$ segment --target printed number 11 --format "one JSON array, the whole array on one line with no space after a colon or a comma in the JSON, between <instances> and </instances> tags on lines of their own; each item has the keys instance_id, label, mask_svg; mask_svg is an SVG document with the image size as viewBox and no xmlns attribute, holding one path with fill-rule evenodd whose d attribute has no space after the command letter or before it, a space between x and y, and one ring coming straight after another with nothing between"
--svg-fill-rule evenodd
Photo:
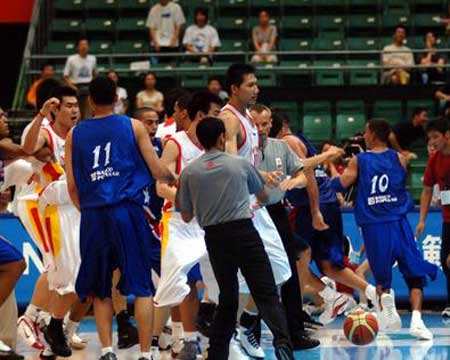
<instances>
[{"instance_id":1,"label":"printed number 11","mask_svg":"<svg viewBox=\"0 0 450 360\"><path fill-rule=\"evenodd\" d=\"M99 167L99 162L101 147L100 145L97 145L93 151L94 155L94 163L92 169ZM109 164L110 160L110 156L111 142L109 142L105 145L104 149L105 153L105 161L104 166L106 166Z\"/></svg>"}]
</instances>

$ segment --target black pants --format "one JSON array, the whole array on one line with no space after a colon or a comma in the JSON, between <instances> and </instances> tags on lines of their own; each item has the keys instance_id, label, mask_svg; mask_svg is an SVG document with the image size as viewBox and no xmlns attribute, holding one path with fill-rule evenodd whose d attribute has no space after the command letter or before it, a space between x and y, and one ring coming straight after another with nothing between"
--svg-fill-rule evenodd
<instances>
[{"instance_id":1,"label":"black pants","mask_svg":"<svg viewBox=\"0 0 450 360\"><path fill-rule=\"evenodd\" d=\"M279 298L273 274L268 257L265 251L262 241L251 220L247 219L211 226L205 227L205 241L210 260L220 291L218 309L211 328L210 345L208 352L208 359L219 360L227 360L229 352L229 343L235 329L239 298L238 269L240 269L245 279L261 315L273 334L275 346L282 344L290 344L287 322L284 310Z\"/></svg>"},{"instance_id":2,"label":"black pants","mask_svg":"<svg viewBox=\"0 0 450 360\"><path fill-rule=\"evenodd\" d=\"M282 302L285 307L288 321L288 325L291 338L294 338L297 333L304 331L304 327L302 311L303 305L296 264L300 250L293 236L290 226L287 212L283 204L280 202L266 207L277 229L288 257L292 275L288 281L281 287L281 294Z\"/></svg>"},{"instance_id":3,"label":"black pants","mask_svg":"<svg viewBox=\"0 0 450 360\"><path fill-rule=\"evenodd\" d=\"M442 231L442 239L440 257L442 268L446 278L447 284L447 306L450 306L450 268L446 265L447 258L450 253L450 223L443 222Z\"/></svg>"}]
</instances>

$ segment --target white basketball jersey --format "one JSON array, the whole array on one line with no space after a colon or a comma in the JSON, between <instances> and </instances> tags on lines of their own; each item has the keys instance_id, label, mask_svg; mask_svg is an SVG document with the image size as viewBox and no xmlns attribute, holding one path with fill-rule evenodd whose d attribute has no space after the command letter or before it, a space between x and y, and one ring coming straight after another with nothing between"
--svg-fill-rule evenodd
<instances>
[{"instance_id":1,"label":"white basketball jersey","mask_svg":"<svg viewBox=\"0 0 450 360\"><path fill-rule=\"evenodd\" d=\"M227 104L221 109L231 111L239 119L241 126L243 141L241 145L238 144L238 155L245 158L249 161L255 166L259 166L262 159L262 155L259 146L259 137L257 127L253 124L250 113L246 109L246 115L241 114L236 108L229 104Z\"/></svg>"},{"instance_id":2,"label":"white basketball jersey","mask_svg":"<svg viewBox=\"0 0 450 360\"><path fill-rule=\"evenodd\" d=\"M176 170L176 174L180 175L183 169L191 162L201 156L205 151L197 145L193 143L185 131L179 131L170 137L168 141L172 141L176 143L179 150L179 155L177 159ZM165 200L163 210L167 212L168 211L174 211L173 205L169 200Z\"/></svg>"},{"instance_id":3,"label":"white basketball jersey","mask_svg":"<svg viewBox=\"0 0 450 360\"><path fill-rule=\"evenodd\" d=\"M42 130L43 130L48 133L49 141L49 146L53 153L56 160L56 161L60 163L60 165L64 166L65 160L64 162L65 152L65 139L62 138L58 135L57 135L50 124L47 124L42 126Z\"/></svg>"}]
</instances>

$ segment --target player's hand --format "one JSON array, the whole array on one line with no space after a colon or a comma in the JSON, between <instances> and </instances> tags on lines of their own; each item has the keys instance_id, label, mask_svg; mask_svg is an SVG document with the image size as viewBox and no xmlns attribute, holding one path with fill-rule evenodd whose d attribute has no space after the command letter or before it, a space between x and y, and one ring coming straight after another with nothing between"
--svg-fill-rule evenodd
<instances>
[{"instance_id":1,"label":"player's hand","mask_svg":"<svg viewBox=\"0 0 450 360\"><path fill-rule=\"evenodd\" d=\"M416 238L420 237L421 233L422 234L424 230L425 224L423 221L421 221L417 224L416 228L415 233Z\"/></svg>"},{"instance_id":2,"label":"player's hand","mask_svg":"<svg viewBox=\"0 0 450 360\"><path fill-rule=\"evenodd\" d=\"M270 172L266 172L265 175L265 179L267 186L269 186L271 188L275 188L279 186L280 184L281 177L283 174L283 172L281 171L274 171Z\"/></svg>"},{"instance_id":3,"label":"player's hand","mask_svg":"<svg viewBox=\"0 0 450 360\"><path fill-rule=\"evenodd\" d=\"M46 117L53 111L55 111L60 104L60 100L54 97L53 97L49 99L43 104L43 105L40 111L41 114Z\"/></svg>"},{"instance_id":4,"label":"player's hand","mask_svg":"<svg viewBox=\"0 0 450 360\"><path fill-rule=\"evenodd\" d=\"M328 150L326 151L329 156L330 159L333 159L341 157L344 155L345 155L345 151L341 148L334 146L330 146Z\"/></svg>"},{"instance_id":5,"label":"player's hand","mask_svg":"<svg viewBox=\"0 0 450 360\"><path fill-rule=\"evenodd\" d=\"M314 229L318 231L323 231L329 229L329 227L324 221L323 216L320 211L317 211L312 217L312 224Z\"/></svg>"},{"instance_id":6,"label":"player's hand","mask_svg":"<svg viewBox=\"0 0 450 360\"><path fill-rule=\"evenodd\" d=\"M51 150L47 147L43 147L34 153L33 156L38 160L45 163L53 160L53 154Z\"/></svg>"},{"instance_id":7,"label":"player's hand","mask_svg":"<svg viewBox=\"0 0 450 360\"><path fill-rule=\"evenodd\" d=\"M291 190L295 188L305 187L306 185L306 178L304 183L295 178L288 178L284 180L279 184L279 187L282 191L286 191Z\"/></svg>"}]
</instances>

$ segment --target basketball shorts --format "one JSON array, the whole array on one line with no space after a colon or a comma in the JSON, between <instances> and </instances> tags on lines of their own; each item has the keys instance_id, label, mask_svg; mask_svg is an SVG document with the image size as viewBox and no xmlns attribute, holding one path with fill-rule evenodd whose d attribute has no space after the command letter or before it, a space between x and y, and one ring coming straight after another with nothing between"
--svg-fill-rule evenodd
<instances>
[{"instance_id":1,"label":"basketball shorts","mask_svg":"<svg viewBox=\"0 0 450 360\"><path fill-rule=\"evenodd\" d=\"M300 207L296 209L295 231L296 239L299 243L299 247L303 249L307 249L305 242L311 247L312 258L315 260L320 269L320 261L328 261L338 268L344 268L344 244L343 225L341 211L338 203L324 203L319 206L325 222L330 228L323 231L318 231L313 228L310 206Z\"/></svg>"},{"instance_id":2,"label":"basketball shorts","mask_svg":"<svg viewBox=\"0 0 450 360\"><path fill-rule=\"evenodd\" d=\"M417 246L412 229L406 217L404 217L399 220L385 223L366 224L361 226L368 261L372 272L375 279L376 285L381 286L385 289L390 289L392 282L392 267L397 260L399 269L408 285L413 279L416 287L419 280L421 287L425 286L427 276L433 280L436 278L438 268L434 265L424 260Z\"/></svg>"},{"instance_id":3,"label":"basketball shorts","mask_svg":"<svg viewBox=\"0 0 450 360\"><path fill-rule=\"evenodd\" d=\"M122 295L133 295L137 297L145 297L152 296L155 290L151 278L152 261L151 240L151 230L145 217L144 211L140 205L130 201L123 201L114 205L97 208L82 209L80 228L80 247L81 261L80 268L76 282L76 291L81 300L85 300L89 296L94 296L102 299L111 297L112 277L113 272L117 267L122 274L117 287Z\"/></svg>"},{"instance_id":4,"label":"basketball shorts","mask_svg":"<svg viewBox=\"0 0 450 360\"><path fill-rule=\"evenodd\" d=\"M0 237L0 265L2 265L13 262L19 261L23 259L23 257L20 251L13 246L7 239L1 236Z\"/></svg>"}]
</instances>

